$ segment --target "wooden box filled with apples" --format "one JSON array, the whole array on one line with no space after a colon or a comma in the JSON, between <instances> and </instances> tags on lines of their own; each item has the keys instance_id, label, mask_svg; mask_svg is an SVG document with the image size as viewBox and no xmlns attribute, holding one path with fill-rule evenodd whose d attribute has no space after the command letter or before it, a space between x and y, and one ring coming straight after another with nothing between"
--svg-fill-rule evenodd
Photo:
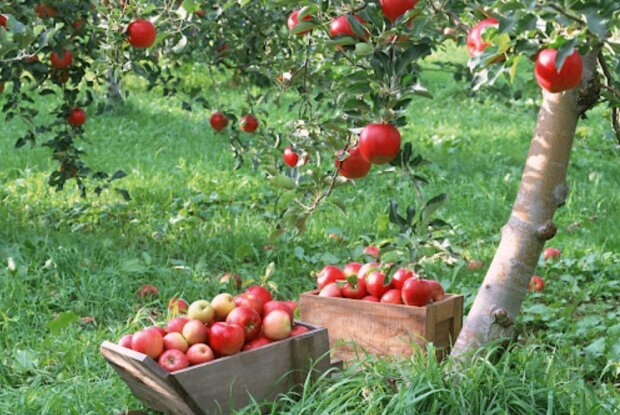
<instances>
[{"instance_id":1,"label":"wooden box filled with apples","mask_svg":"<svg viewBox=\"0 0 620 415\"><path fill-rule=\"evenodd\" d=\"M386 356L409 356L414 352L416 344L423 347L427 341L434 344L440 358L448 351L462 329L463 295L445 294L440 282L418 278L414 271L403 268L397 270L389 279L380 263L365 264L351 263L341 269L335 266L326 266L318 275L317 281L318 289L301 295L300 306L300 319L327 328L333 357L346 362L353 360L365 353Z\"/></svg>"},{"instance_id":2,"label":"wooden box filled with apples","mask_svg":"<svg viewBox=\"0 0 620 415\"><path fill-rule=\"evenodd\" d=\"M131 335L124 335L118 343L104 342L100 348L102 354L127 384L138 399L151 408L169 414L228 414L255 401L259 402L271 400L277 396L303 384L309 376L316 376L330 368L328 335L326 329L293 319L296 303L287 301L274 301L269 291L258 285L235 297L221 293L211 301L199 300L188 306L184 300L175 300L171 308L174 314L182 314L169 320L165 327L151 326Z\"/></svg>"}]
</instances>

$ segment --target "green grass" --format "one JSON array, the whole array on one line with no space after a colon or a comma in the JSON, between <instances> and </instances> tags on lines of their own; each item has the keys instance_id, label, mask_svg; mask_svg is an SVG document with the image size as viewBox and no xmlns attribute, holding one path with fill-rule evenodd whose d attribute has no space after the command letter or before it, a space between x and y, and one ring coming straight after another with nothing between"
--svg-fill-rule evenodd
<instances>
[{"instance_id":1,"label":"green grass","mask_svg":"<svg viewBox=\"0 0 620 415\"><path fill-rule=\"evenodd\" d=\"M133 200L125 204L114 192L82 200L72 186L60 194L46 187L46 177L54 167L45 148L15 150L11 147L23 128L19 123L5 123L0 141L0 350L0 413L39 414L117 413L127 408L141 408L117 375L105 364L98 351L99 344L150 323L150 318L162 319L167 298L179 293L189 300L211 296L224 289L216 280L221 273L236 270L248 280L259 277L270 262L275 262L279 297L291 298L314 286L310 273L329 262L360 259L360 246L394 236L396 229L386 225L387 203L392 197L403 206L415 200L409 184L394 175L374 173L353 187L340 188L335 192L347 202L347 215L330 206L315 214L302 238L284 240L266 248L276 215L273 204L279 193L259 173L246 167L236 172L225 138L212 134L205 112L184 113L177 102L141 92L140 82L133 81L128 105L89 120L86 131L89 164L111 172L122 168L130 175L119 183L130 191ZM372 361L305 388L301 396L289 394L274 404L271 413L379 414L604 413L620 412L620 309L620 244L618 207L620 203L620 161L609 133L604 109L597 109L580 124L570 172L571 197L555 218L561 231L551 243L562 250L562 261L539 266L548 286L544 293L528 295L520 322L521 342L498 359L482 359L460 372L456 380L445 375L449 363L439 364L432 360L412 359L399 362ZM424 78L437 99L416 101L410 110L410 124L402 131L406 141L434 164L424 169L432 181L424 190L428 197L444 191L450 196L440 215L455 226L448 239L463 258L491 259L515 195L536 116L535 105L526 101L496 102L484 96L469 98L464 85L457 84L446 74L430 71ZM484 273L467 271L465 259L453 265L432 262L424 269L453 291L465 293L468 308ZM81 317L94 316L94 323L75 322L56 332L46 326L57 314L69 311ZM159 286L160 297L147 303L137 300L136 291L144 282ZM269 108L269 123L287 119L286 109ZM231 106L240 99L229 90L224 96ZM327 238L334 230L343 234L343 241ZM527 93L536 100L533 88Z\"/></svg>"}]
</instances>

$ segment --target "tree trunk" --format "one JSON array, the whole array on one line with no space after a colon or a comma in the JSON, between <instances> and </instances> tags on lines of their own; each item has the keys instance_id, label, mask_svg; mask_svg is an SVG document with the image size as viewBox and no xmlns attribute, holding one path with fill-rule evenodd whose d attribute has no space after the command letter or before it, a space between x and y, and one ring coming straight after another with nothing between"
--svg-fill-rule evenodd
<instances>
[{"instance_id":1,"label":"tree trunk","mask_svg":"<svg viewBox=\"0 0 620 415\"><path fill-rule=\"evenodd\" d=\"M514 322L519 313L530 279L533 274L546 240L550 239L556 234L556 228L552 221L556 209L564 204L568 192L567 171L574 135L579 117L596 102L599 94L598 76L596 72L596 52L584 57L584 72L581 86L576 89L556 94L543 91L543 100L517 196L508 222L502 229L502 237L497 251L453 349L452 356L458 358L475 351L492 340L512 337L514 333Z\"/></svg>"},{"instance_id":2,"label":"tree trunk","mask_svg":"<svg viewBox=\"0 0 620 415\"><path fill-rule=\"evenodd\" d=\"M120 85L120 81L116 76L113 68L109 68L106 72L106 76L108 84L108 91L107 95L108 101L108 105L112 105L117 104L122 101L122 98Z\"/></svg>"}]
</instances>

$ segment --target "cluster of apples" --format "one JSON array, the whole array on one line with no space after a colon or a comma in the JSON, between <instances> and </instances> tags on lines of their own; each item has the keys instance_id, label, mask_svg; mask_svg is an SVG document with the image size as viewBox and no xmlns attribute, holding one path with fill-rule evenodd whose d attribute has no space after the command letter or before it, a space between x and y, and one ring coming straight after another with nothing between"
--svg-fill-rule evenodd
<instances>
[{"instance_id":1,"label":"cluster of apples","mask_svg":"<svg viewBox=\"0 0 620 415\"><path fill-rule=\"evenodd\" d=\"M239 129L244 132L250 133L254 133L258 129L259 123L258 119L252 114L246 114L239 120ZM210 124L213 129L217 132L224 130L229 124L229 120L227 115L220 111L216 111L210 118Z\"/></svg>"},{"instance_id":2,"label":"cluster of apples","mask_svg":"<svg viewBox=\"0 0 620 415\"><path fill-rule=\"evenodd\" d=\"M117 343L122 346L147 355L154 359L168 372L172 372L196 365L208 362L218 357L233 355L239 352L258 348L273 342L300 335L309 331L305 326L294 325L294 312L298 304L292 301L274 301L269 290L261 286L252 286L243 293L235 297L227 293L216 295L211 302L204 300L198 300L189 305L182 299L173 298L168 305L173 314L183 314L169 320L165 327L153 326L133 334L123 336Z\"/></svg>"},{"instance_id":3,"label":"cluster of apples","mask_svg":"<svg viewBox=\"0 0 620 415\"><path fill-rule=\"evenodd\" d=\"M350 262L342 269L333 265L327 265L319 273L317 277L317 286L320 291L318 296L329 297L341 297L358 300L423 307L431 302L441 301L446 294L440 283L434 280L420 279L414 271L406 268L400 268L393 274L392 279L388 278L384 270L389 265L383 265L377 262L368 263L363 265L356 262Z\"/></svg>"}]
</instances>

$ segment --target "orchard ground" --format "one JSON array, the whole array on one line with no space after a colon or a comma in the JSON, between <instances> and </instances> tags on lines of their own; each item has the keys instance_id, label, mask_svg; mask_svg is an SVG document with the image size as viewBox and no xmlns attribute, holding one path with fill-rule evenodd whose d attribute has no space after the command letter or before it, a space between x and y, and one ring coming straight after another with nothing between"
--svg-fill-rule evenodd
<instances>
[{"instance_id":1,"label":"orchard ground","mask_svg":"<svg viewBox=\"0 0 620 415\"><path fill-rule=\"evenodd\" d=\"M260 173L246 166L235 172L226 137L212 133L206 111L185 112L179 102L144 92L142 82L133 80L129 86L132 94L126 106L99 116L90 113L86 128L89 165L109 171L125 169L129 176L118 183L129 191L133 200L126 203L114 192L82 201L73 186L59 194L47 187L46 178L54 167L47 148L13 150L14 143L23 128L17 123L3 124L0 142L0 216L0 293L0 413L66 414L113 413L141 406L97 351L102 340L115 340L150 322L151 309L164 313L168 299L177 294L191 301L232 289L217 282L223 272L238 272L246 281L261 276L269 262L275 262L279 298L294 298L315 285L310 273L326 264L365 259L361 253L363 246L391 238L397 231L388 221L387 201L394 198L404 207L415 200L407 180L374 168L366 179L336 191L347 203L347 215L334 207L323 208L309 223L308 231L299 239L269 243L278 211L273 207L279 193ZM620 279L620 215L620 158L602 108L580 123L570 172L570 197L556 217L560 233L549 244L562 249L561 261L541 264L538 270L547 283L544 292L528 295L519 325L522 336L506 354L492 353L458 374L460 382L449 381L442 366L429 357L394 362L374 361L305 389L302 397L287 395L270 408L273 413L425 413L613 413L620 410ZM424 77L436 100L419 99L409 112L409 125L402 130L403 138L434 164L425 168L431 181L424 194L448 193L450 199L439 215L455 227L448 240L463 258L484 260L485 269L470 272L464 259L450 266L439 261L424 267L427 274L440 280L448 291L463 293L469 308L499 239L499 231L509 215L536 117L536 103L530 99L496 101L483 94L468 98L466 86L453 81L451 75L438 70ZM87 318L54 330L47 325L59 312ZM135 292L145 282L159 287L158 298L139 300ZM230 107L243 104L233 88L222 92ZM271 109L267 120L290 117L285 109ZM192 74L188 80L208 89L207 78ZM525 95L539 99L534 86ZM459 50L458 62L465 62L465 53ZM451 52L435 57L444 61ZM245 413L260 413L256 406Z\"/></svg>"}]
</instances>

